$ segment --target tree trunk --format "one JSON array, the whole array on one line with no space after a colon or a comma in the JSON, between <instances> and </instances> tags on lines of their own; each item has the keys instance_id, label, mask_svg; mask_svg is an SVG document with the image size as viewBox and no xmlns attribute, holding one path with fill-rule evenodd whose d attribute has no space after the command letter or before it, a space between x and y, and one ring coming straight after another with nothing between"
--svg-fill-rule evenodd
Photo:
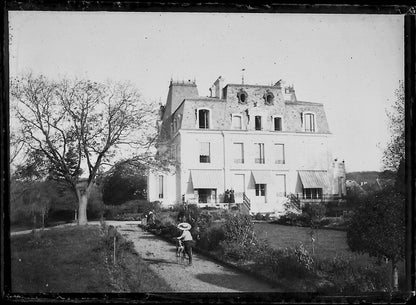
<instances>
[{"instance_id":1,"label":"tree trunk","mask_svg":"<svg viewBox=\"0 0 416 305\"><path fill-rule=\"evenodd\" d=\"M81 195L80 195L79 199L78 218L78 225L86 225L88 221L87 218L87 208L88 198L86 193L85 193Z\"/></svg>"},{"instance_id":2,"label":"tree trunk","mask_svg":"<svg viewBox=\"0 0 416 305\"><path fill-rule=\"evenodd\" d=\"M89 195L90 193L91 185L88 185L85 190L77 191L79 203L78 212L78 225L87 225L88 222L87 217L87 207Z\"/></svg>"},{"instance_id":3,"label":"tree trunk","mask_svg":"<svg viewBox=\"0 0 416 305\"><path fill-rule=\"evenodd\" d=\"M397 261L393 260L392 261L392 283L393 291L396 292L397 292L399 287L398 282L398 272Z\"/></svg>"}]
</instances>

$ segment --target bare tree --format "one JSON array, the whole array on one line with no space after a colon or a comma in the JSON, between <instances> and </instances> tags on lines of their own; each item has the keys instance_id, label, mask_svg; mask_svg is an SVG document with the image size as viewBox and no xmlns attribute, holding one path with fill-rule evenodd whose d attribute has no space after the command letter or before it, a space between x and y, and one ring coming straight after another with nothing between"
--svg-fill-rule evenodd
<instances>
[{"instance_id":1,"label":"bare tree","mask_svg":"<svg viewBox=\"0 0 416 305\"><path fill-rule=\"evenodd\" d=\"M12 163L14 162L23 149L24 147L24 140L22 137L18 137L18 135L14 132L10 132L10 143L9 148L10 146L9 162Z\"/></svg>"},{"instance_id":2,"label":"bare tree","mask_svg":"<svg viewBox=\"0 0 416 305\"><path fill-rule=\"evenodd\" d=\"M83 225L87 223L87 205L92 186L101 167L106 164L110 164L116 160L132 156L143 163L153 158L149 150L150 146L154 141L156 133L155 122L156 108L150 103L142 100L137 90L130 83L99 83L86 80L68 80L52 81L44 77L28 74L21 77L13 79L11 83L11 90L12 113L19 122L20 133L29 149L40 153L49 161L54 176L66 182L77 195L79 204L78 211L78 224ZM83 170L87 173L86 188L82 192L77 191L78 178Z\"/></svg>"}]
</instances>

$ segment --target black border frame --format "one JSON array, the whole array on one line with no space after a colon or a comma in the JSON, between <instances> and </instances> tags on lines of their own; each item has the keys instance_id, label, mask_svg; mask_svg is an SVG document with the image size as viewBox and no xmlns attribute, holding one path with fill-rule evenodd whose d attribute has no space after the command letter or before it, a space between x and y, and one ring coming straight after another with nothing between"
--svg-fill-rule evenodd
<instances>
[{"instance_id":1,"label":"black border frame","mask_svg":"<svg viewBox=\"0 0 416 305\"><path fill-rule=\"evenodd\" d=\"M37 303L42 302L75 303L157 303L161 302L180 303L188 302L199 303L206 301L212 303L319 303L324 302L349 303L353 302L376 303L401 303L415 301L416 280L415 267L415 226L416 221L415 208L415 125L415 102L416 92L415 88L416 48L416 4L410 1L403 1L399 4L379 4L375 1L352 1L343 4L333 3L311 3L299 1L295 4L264 2L259 4L240 2L229 3L223 2L145 2L133 0L126 1L103 0L99 1L85 0L70 0L66 1L54 0L29 0L25 1L5 0L0 8L3 19L1 25L2 41L1 58L3 70L0 85L1 98L0 113L1 132L0 179L2 223L1 230L1 298L8 303ZM127 11L172 12L253 13L356 14L397 14L404 15L405 70L406 150L405 174L407 195L406 206L406 277L407 291L391 295L384 293L345 296L341 295L326 296L310 293L273 293L269 294L241 293L230 293L226 294L214 293L139 293L119 294L115 293L93 294L10 294L10 285L10 253L9 192L9 125L8 85L9 81L8 58L8 12L13 10L83 11L108 11L123 12Z\"/></svg>"}]
</instances>

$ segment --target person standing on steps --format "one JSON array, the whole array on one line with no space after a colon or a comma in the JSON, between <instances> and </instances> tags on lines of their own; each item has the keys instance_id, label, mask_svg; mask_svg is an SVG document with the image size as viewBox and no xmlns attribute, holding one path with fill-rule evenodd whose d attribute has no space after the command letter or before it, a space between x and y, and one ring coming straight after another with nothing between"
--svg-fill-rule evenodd
<instances>
[{"instance_id":1,"label":"person standing on steps","mask_svg":"<svg viewBox=\"0 0 416 305\"><path fill-rule=\"evenodd\" d=\"M229 193L229 202L231 203L235 203L235 198L234 191L232 188Z\"/></svg>"},{"instance_id":2,"label":"person standing on steps","mask_svg":"<svg viewBox=\"0 0 416 305\"><path fill-rule=\"evenodd\" d=\"M188 255L189 260L189 264L191 267L192 263L192 248L193 242L194 242L191 234L189 230L191 229L191 225L188 223L180 223L178 226L179 229L183 231L182 232L181 236L177 237L177 239L183 240L184 246L184 250L187 255Z\"/></svg>"}]
</instances>

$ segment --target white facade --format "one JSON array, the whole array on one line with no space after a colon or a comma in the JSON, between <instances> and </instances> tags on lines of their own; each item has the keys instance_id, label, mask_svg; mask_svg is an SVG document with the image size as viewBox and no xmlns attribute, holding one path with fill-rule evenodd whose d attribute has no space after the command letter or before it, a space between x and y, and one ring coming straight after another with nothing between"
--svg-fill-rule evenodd
<instances>
[{"instance_id":1,"label":"white facade","mask_svg":"<svg viewBox=\"0 0 416 305\"><path fill-rule=\"evenodd\" d=\"M166 206L184 201L206 205L223 206L225 190L234 190L235 203L242 203L245 195L250 203L250 213L282 211L288 194L297 194L306 199L321 198L327 195L342 195L338 189L345 185L345 171L342 163L334 162L332 158L329 144L330 134L322 104L295 101L294 91L290 101L285 101L281 88L276 86L228 85L225 89L216 87L216 95L221 94L219 98L197 98L194 91L189 99L174 91L197 89L195 83L181 84L171 83L166 107L161 115L160 130L161 143L160 150L170 149L172 156L177 162L176 171L172 174L150 172L148 182L148 196L150 201L160 200ZM176 94L183 100L175 101L169 98ZM334 186L334 181L342 181L339 185ZM214 86L218 87L222 82L217 81ZM166 109L171 109L171 113L167 113ZM241 92L245 94L245 98L241 96Z\"/></svg>"}]
</instances>

